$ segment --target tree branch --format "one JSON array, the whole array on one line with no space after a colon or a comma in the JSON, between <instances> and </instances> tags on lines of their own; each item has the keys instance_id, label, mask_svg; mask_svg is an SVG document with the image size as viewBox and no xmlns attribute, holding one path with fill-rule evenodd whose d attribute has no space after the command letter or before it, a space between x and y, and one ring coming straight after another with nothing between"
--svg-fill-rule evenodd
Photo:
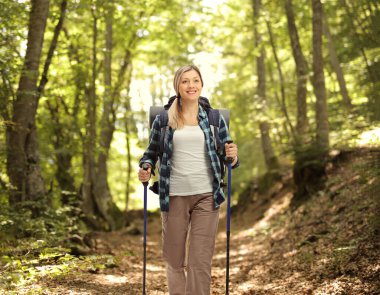
<instances>
[{"instance_id":1,"label":"tree branch","mask_svg":"<svg viewBox=\"0 0 380 295\"><path fill-rule=\"evenodd\" d=\"M46 60L44 66L43 72L41 78L38 88L37 101L38 101L41 96L48 81L48 71L51 64L55 49L56 49L60 32L62 29L65 16L67 7L67 1L63 0L61 3L60 16L59 20L55 28L53 38L50 45Z\"/></svg>"}]
</instances>

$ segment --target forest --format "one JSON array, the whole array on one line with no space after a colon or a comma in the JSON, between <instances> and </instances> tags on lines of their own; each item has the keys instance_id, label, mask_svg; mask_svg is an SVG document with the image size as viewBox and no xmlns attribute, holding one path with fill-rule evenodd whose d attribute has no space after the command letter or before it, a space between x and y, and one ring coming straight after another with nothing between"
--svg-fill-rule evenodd
<instances>
[{"instance_id":1,"label":"forest","mask_svg":"<svg viewBox=\"0 0 380 295\"><path fill-rule=\"evenodd\" d=\"M149 141L149 107L164 105L175 92L172 85L175 71L183 65L194 64L200 68L204 81L202 95L209 99L213 108L230 109L230 133L239 150L240 167L232 174L230 294L380 294L380 0L183 0L5 0L0 4L0 294L142 294L143 187L137 178L138 163ZM165 267L161 254L161 228L158 195L148 192L147 294L167 294ZM213 265L212 294L225 294L226 203L222 205Z\"/></svg>"}]
</instances>

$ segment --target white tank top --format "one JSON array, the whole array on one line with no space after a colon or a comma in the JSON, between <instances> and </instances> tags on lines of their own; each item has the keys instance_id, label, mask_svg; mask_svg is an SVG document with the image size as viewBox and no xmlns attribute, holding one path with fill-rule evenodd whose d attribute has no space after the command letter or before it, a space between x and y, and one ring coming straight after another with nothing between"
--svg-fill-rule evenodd
<instances>
[{"instance_id":1,"label":"white tank top","mask_svg":"<svg viewBox=\"0 0 380 295\"><path fill-rule=\"evenodd\" d=\"M195 126L185 126L181 129L175 130L173 138L173 153L171 159L170 190L169 195L184 196L211 192L213 191L212 186L213 179L210 160L207 151L204 134L199 125Z\"/></svg>"}]
</instances>

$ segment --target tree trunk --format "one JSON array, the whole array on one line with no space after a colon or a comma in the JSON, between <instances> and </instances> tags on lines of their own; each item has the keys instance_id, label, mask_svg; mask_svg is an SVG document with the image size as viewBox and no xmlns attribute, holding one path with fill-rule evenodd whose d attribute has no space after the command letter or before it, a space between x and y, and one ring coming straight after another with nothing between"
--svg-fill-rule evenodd
<instances>
[{"instance_id":1,"label":"tree trunk","mask_svg":"<svg viewBox=\"0 0 380 295\"><path fill-rule=\"evenodd\" d=\"M63 127L59 119L59 111L58 102L55 108L52 106L49 100L47 100L47 105L51 115L54 125L52 126L54 135L53 139L53 143L56 153L57 168L56 172L56 176L61 192L62 204L69 204L69 196L75 194L74 178L70 175L72 154L68 152L64 147L67 143L63 135L64 131ZM65 0L61 2L60 10L60 16L57 24L55 28L53 37L50 45L38 88L38 97L40 97L43 93L48 80L48 73L51 62L58 43L58 39L61 31L62 30L67 8L67 1Z\"/></svg>"},{"instance_id":2,"label":"tree trunk","mask_svg":"<svg viewBox=\"0 0 380 295\"><path fill-rule=\"evenodd\" d=\"M90 89L86 89L87 105L87 111L86 115L87 123L83 158L84 164L84 176L82 188L82 200L83 198L82 209L88 222L91 223L96 224L94 220L96 216L97 210L93 197L93 193L95 180L95 154L96 132L96 81L97 73L96 64L97 66L96 47L98 30L97 27L97 18L95 14L95 8L92 9L93 19L93 33L92 56L92 72Z\"/></svg>"},{"instance_id":3,"label":"tree trunk","mask_svg":"<svg viewBox=\"0 0 380 295\"><path fill-rule=\"evenodd\" d=\"M337 77L338 82L343 100L344 105L349 111L352 107L351 99L348 93L344 76L342 69L340 65L338 57L335 48L334 42L330 32L329 27L327 20L327 19L324 15L323 20L323 31L328 41L328 46L331 64L334 71Z\"/></svg>"},{"instance_id":4,"label":"tree trunk","mask_svg":"<svg viewBox=\"0 0 380 295\"><path fill-rule=\"evenodd\" d=\"M264 48L262 45L262 37L259 31L258 24L258 19L260 15L261 4L261 0L253 0L253 5L255 28L255 46L260 49L260 55L256 58L258 82L257 87L257 93L259 100L263 106L262 111L265 115L267 112L266 86L265 79L265 55ZM266 165L268 172L275 171L279 168L279 164L272 145L272 141L270 135L270 125L267 119L265 117L259 124L260 131L261 135L261 140L262 148Z\"/></svg>"},{"instance_id":5,"label":"tree trunk","mask_svg":"<svg viewBox=\"0 0 380 295\"><path fill-rule=\"evenodd\" d=\"M288 139L294 139L294 135L289 129L289 124L288 120L287 120L283 122L282 127L284 131L285 135L278 133L278 136L282 138L286 138L286 144L288 147ZM267 70L270 84L274 86L277 82L275 80L273 73L272 64L267 64ZM277 90L274 90L274 97L278 105L282 110L285 116L285 112L288 113L285 104L285 111L284 109L282 99L280 99L279 95ZM285 140L280 140L281 144ZM288 148L285 149L288 150Z\"/></svg>"},{"instance_id":6,"label":"tree trunk","mask_svg":"<svg viewBox=\"0 0 380 295\"><path fill-rule=\"evenodd\" d=\"M126 50L123 58L122 65L120 69L118 74L118 78L115 84L113 91L113 97L115 98L120 95L120 91L123 83L125 83L127 91L125 92L129 93L132 71L132 61L131 50L135 45L136 40L135 35L130 41L126 47ZM127 161L128 168L127 172L126 183L126 197L125 195L126 203L126 212L128 211L130 190L130 185L132 169L132 161L130 147L130 135L132 131L131 127L136 125L133 118L130 105L130 98L126 97L124 102L125 116L124 118L126 135Z\"/></svg>"},{"instance_id":7,"label":"tree trunk","mask_svg":"<svg viewBox=\"0 0 380 295\"><path fill-rule=\"evenodd\" d=\"M270 22L269 20L266 20L267 27L270 41L277 68L278 73L280 81L281 95L281 101L280 105L286 119L286 121L291 131L291 139L295 142L296 135L287 110L286 104L285 85L280 61L278 57L273 35Z\"/></svg>"},{"instance_id":8,"label":"tree trunk","mask_svg":"<svg viewBox=\"0 0 380 295\"><path fill-rule=\"evenodd\" d=\"M73 110L70 114L69 107L65 103L64 99L61 102L67 115L72 118L72 123L74 131L77 133L82 142L83 146L85 146L85 134L81 131L81 127L78 118L81 106L82 94L86 87L86 80L88 73L83 67L79 67L75 65L80 65L84 62L79 53L78 49L70 39L67 29L63 29L67 40L69 43L67 54L70 61L69 65L73 65L72 68L75 84L75 93L73 106Z\"/></svg>"},{"instance_id":9,"label":"tree trunk","mask_svg":"<svg viewBox=\"0 0 380 295\"><path fill-rule=\"evenodd\" d=\"M128 212L129 206L130 195L131 191L130 187L132 171L132 165L131 144L131 140L133 130L132 130L131 126L135 126L132 114L130 103L130 98L128 97L125 101L124 108L125 106L125 116L124 120L125 124L126 139L127 159L127 165L126 190L126 212ZM129 62L128 72L127 79L127 93L129 93L132 73L132 66L130 60Z\"/></svg>"},{"instance_id":10,"label":"tree trunk","mask_svg":"<svg viewBox=\"0 0 380 295\"><path fill-rule=\"evenodd\" d=\"M313 16L312 14L313 46L313 79L314 91L316 98L316 122L317 128L316 133L317 141L317 145L323 152L327 152L329 148L329 128L327 104L324 71L324 66L322 48L322 34L323 30L322 17L322 3L318 0L312 0L312 8Z\"/></svg>"},{"instance_id":11,"label":"tree trunk","mask_svg":"<svg viewBox=\"0 0 380 295\"><path fill-rule=\"evenodd\" d=\"M38 106L37 82L39 74L38 72L43 44L46 25L49 9L49 0L33 0L32 4L28 28L27 48L23 70L21 74L18 89L13 107L13 126L8 126L9 144L7 150L7 169L11 184L13 188L10 195L10 203L13 204L27 200L35 200L45 197L45 190L39 164L39 158L37 148L37 136L35 123L35 119Z\"/></svg>"},{"instance_id":12,"label":"tree trunk","mask_svg":"<svg viewBox=\"0 0 380 295\"><path fill-rule=\"evenodd\" d=\"M61 9L60 14L59 20L55 28L53 38L49 47L49 48L43 71L42 73L40 82L38 88L38 92L39 98L41 96L48 81L48 71L51 64L52 59L57 46L58 42L59 35L62 29L66 13L67 6L67 2L68 1L64 0L61 2L60 11Z\"/></svg>"},{"instance_id":13,"label":"tree trunk","mask_svg":"<svg viewBox=\"0 0 380 295\"><path fill-rule=\"evenodd\" d=\"M113 202L108 183L108 175L107 164L108 156L115 128L116 119L114 98L111 91L112 85L112 69L111 65L112 57L112 30L113 24L112 7L112 3L110 3L110 7L108 7L105 18L106 26L105 37L106 43L104 61L104 81L105 87L103 105L103 111L101 121L101 128L99 142L100 149L97 163L96 178L94 185L94 194L97 206L102 216L107 222L111 230L118 229L124 225L121 212Z\"/></svg>"},{"instance_id":14,"label":"tree trunk","mask_svg":"<svg viewBox=\"0 0 380 295\"><path fill-rule=\"evenodd\" d=\"M274 153L272 146L272 141L269 133L270 129L270 124L266 121L259 123L259 125L261 136L261 140L262 148L266 165L268 172L272 172L278 170L279 166L278 160L275 154Z\"/></svg>"},{"instance_id":15,"label":"tree trunk","mask_svg":"<svg viewBox=\"0 0 380 295\"><path fill-rule=\"evenodd\" d=\"M105 88L103 104L103 111L100 123L101 129L99 139L99 150L96 165L95 179L92 183L92 194L95 201L97 212L107 223L109 229L114 230L124 226L124 217L119 209L113 202L107 179L108 175L107 164L108 156L115 128L116 118L116 113L119 103L117 100L120 95L120 91L122 86L125 81L125 74L131 62L130 48L136 40L134 36L126 46L126 52L114 87L112 87L112 38L113 12L112 1L106 9L105 21L106 25L105 36L106 44L105 48L104 69L104 82ZM96 67L93 65L93 73L96 73ZM130 76L127 80L127 86L130 82ZM94 59L96 61L95 53L93 53ZM96 80L93 77L93 82Z\"/></svg>"},{"instance_id":16,"label":"tree trunk","mask_svg":"<svg viewBox=\"0 0 380 295\"><path fill-rule=\"evenodd\" d=\"M309 124L307 114L307 90L308 68L307 63L302 51L301 45L299 40L298 31L295 23L295 19L293 9L292 0L285 0L285 7L288 25L289 34L292 47L293 58L294 58L296 64L297 82L297 123L296 128L298 135L302 142L304 142L306 135L309 130Z\"/></svg>"},{"instance_id":17,"label":"tree trunk","mask_svg":"<svg viewBox=\"0 0 380 295\"><path fill-rule=\"evenodd\" d=\"M131 148L130 135L129 120L126 120L125 124L126 138L127 159L127 165L126 186L125 194L126 200L126 205L125 210L127 214L129 207L130 196L131 190L130 186L131 188L130 182L131 184L132 165Z\"/></svg>"},{"instance_id":18,"label":"tree trunk","mask_svg":"<svg viewBox=\"0 0 380 295\"><path fill-rule=\"evenodd\" d=\"M317 134L316 144L312 145L306 144L295 147L295 163L293 169L293 176L296 187L296 191L292 200L292 206L297 207L309 198L315 192L323 188L325 176L325 163L326 157L329 147L329 132L327 108L324 74L322 48L322 6L320 0L311 0L313 13L312 17L313 37L313 79L312 79L314 91L316 98L316 116Z\"/></svg>"},{"instance_id":19,"label":"tree trunk","mask_svg":"<svg viewBox=\"0 0 380 295\"><path fill-rule=\"evenodd\" d=\"M67 147L67 145L70 141L71 136L65 133L65 129L64 125L60 122L59 117L60 112L59 108L59 104L57 100L55 108L49 100L47 100L47 104L53 123L53 135L52 139L55 151L56 161L57 167L55 175L59 185L61 192L61 200L64 205L70 204L70 196L76 195L76 189L74 184L75 182L73 177L70 173L71 169L72 169L71 162L73 154Z\"/></svg>"},{"instance_id":20,"label":"tree trunk","mask_svg":"<svg viewBox=\"0 0 380 295\"><path fill-rule=\"evenodd\" d=\"M10 106L9 108L10 103L9 99L12 98L13 101L15 98L15 94L12 88L12 84L9 80L8 74L4 71L2 70L1 74L2 84L0 90L0 115L1 115L3 119L5 124L9 124L10 120L10 110L9 112Z\"/></svg>"},{"instance_id":21,"label":"tree trunk","mask_svg":"<svg viewBox=\"0 0 380 295\"><path fill-rule=\"evenodd\" d=\"M10 97L14 102L16 96L12 88L12 84L9 80L8 74L4 71L2 69L1 76L3 83L1 86L0 91L0 110L3 121L6 128L5 131L5 142L4 146L9 147L9 141L10 133L12 125L11 121L10 106L11 102L10 101Z\"/></svg>"}]
</instances>

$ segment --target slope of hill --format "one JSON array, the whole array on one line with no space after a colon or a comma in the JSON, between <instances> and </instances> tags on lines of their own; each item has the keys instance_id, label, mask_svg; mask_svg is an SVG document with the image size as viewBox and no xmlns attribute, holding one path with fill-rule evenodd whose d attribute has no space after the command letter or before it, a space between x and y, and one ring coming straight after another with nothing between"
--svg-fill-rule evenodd
<instances>
[{"instance_id":1,"label":"slope of hill","mask_svg":"<svg viewBox=\"0 0 380 295\"><path fill-rule=\"evenodd\" d=\"M231 232L230 294L240 295L323 294L379 294L380 286L380 149L360 149L342 152L332 160L328 170L328 177L325 189L312 196L307 202L295 209L290 207L291 199L294 191L291 176L275 184L265 195L256 195L250 204L233 212ZM91 255L75 259L62 257L44 266L36 265L35 269L39 271L43 268L56 269L55 274L51 271L44 276L35 277L23 286L8 289L4 294L141 294L142 270L142 212L135 212L134 228L112 233L90 233L87 237L93 246ZM147 279L147 294L167 294L164 263L161 256L160 220L158 214L151 213L148 220ZM225 257L226 243L224 205L222 212L213 264L212 283L212 294L225 294Z\"/></svg>"},{"instance_id":2,"label":"slope of hill","mask_svg":"<svg viewBox=\"0 0 380 295\"><path fill-rule=\"evenodd\" d=\"M380 150L361 149L343 152L334 158L329 167L326 188L313 196L304 204L296 209L289 208L292 192L291 179L278 183L267 195L255 197L257 201L251 204L233 218L234 231L233 236L233 253L232 286L234 286L234 294L380 294ZM218 242L218 250L222 252L223 244Z\"/></svg>"}]
</instances>

